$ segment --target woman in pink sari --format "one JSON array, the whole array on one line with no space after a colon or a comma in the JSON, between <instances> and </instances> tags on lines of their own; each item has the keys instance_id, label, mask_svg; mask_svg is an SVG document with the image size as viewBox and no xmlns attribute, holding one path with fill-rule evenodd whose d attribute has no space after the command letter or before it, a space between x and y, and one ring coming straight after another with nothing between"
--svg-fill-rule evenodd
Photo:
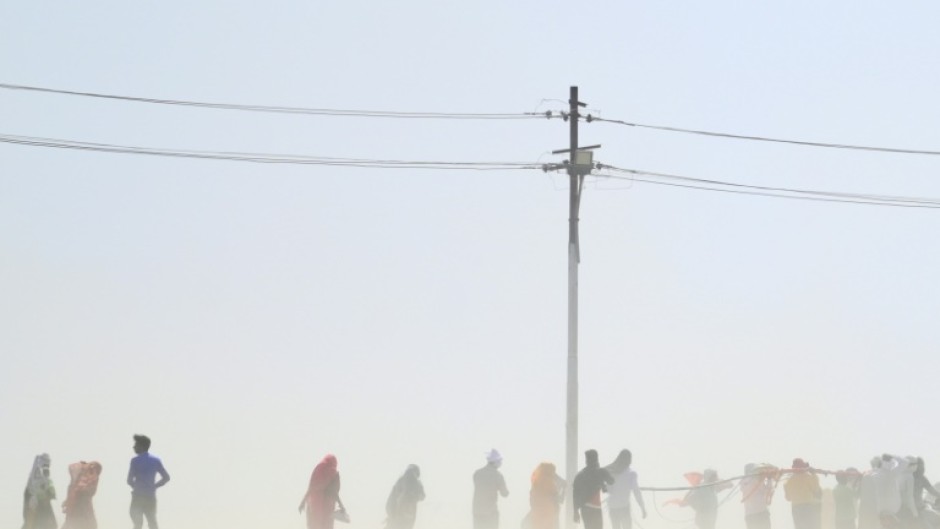
<instances>
[{"instance_id":1,"label":"woman in pink sari","mask_svg":"<svg viewBox=\"0 0 940 529\"><path fill-rule=\"evenodd\" d=\"M334 517L334 511L338 501L342 511L342 504L339 499L340 477L337 468L337 458L330 453L317 465L312 473L307 491L299 506L299 511L306 509L307 529L333 529Z\"/></svg>"},{"instance_id":2,"label":"woman in pink sari","mask_svg":"<svg viewBox=\"0 0 940 529\"><path fill-rule=\"evenodd\" d=\"M62 503L62 510L65 514L65 521L61 529L97 529L97 523L92 502L94 496L96 492L99 478L102 468L98 462L82 462L69 465L69 471L71 479L66 500Z\"/></svg>"}]
</instances>

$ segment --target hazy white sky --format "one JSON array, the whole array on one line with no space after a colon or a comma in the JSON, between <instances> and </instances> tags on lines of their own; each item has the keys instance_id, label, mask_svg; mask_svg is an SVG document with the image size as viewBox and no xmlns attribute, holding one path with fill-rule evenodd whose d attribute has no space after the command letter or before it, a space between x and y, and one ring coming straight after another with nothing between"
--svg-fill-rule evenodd
<instances>
[{"instance_id":1,"label":"hazy white sky","mask_svg":"<svg viewBox=\"0 0 940 529\"><path fill-rule=\"evenodd\" d=\"M70 461L97 458L105 467L96 503L102 528L128 525L125 477L134 432L150 434L173 479L158 497L164 527L304 527L295 510L313 466L329 451L337 455L353 529L380 527L386 494L409 462L421 465L429 499L419 507L418 529L470 527L471 475L492 446L503 451L510 498L502 504L504 529L514 529L527 509L529 474L542 459L564 466L567 178L535 171L469 172L281 166L80 152L1 144L0 154L0 428L3 432L0 521L19 524L23 488L35 453L49 452L62 496ZM0 3L0 82L136 96L292 106L459 112L519 112L562 108L573 83L594 111L612 119L805 140L940 150L940 74L935 65L940 5L930 1L658 2L247 2L7 2ZM749 460L786 466L797 455L822 468L860 467L883 450L924 456L931 478L940 475L931 397L937 371L940 212L786 200L591 179L583 197L581 291L581 448L597 448L605 464L623 447L632 449L642 485L681 486L683 472L714 466L723 476L738 474ZM257 114L0 91L0 133L166 148L422 160L559 161L547 151L568 146L563 121L410 121ZM611 165L761 185L940 198L939 157L829 150L698 137L594 123L581 126L582 144L603 143L596 159ZM738 497L720 510L721 527L743 527ZM788 526L788 509L779 496L772 509L779 527ZM651 514L644 528L684 527ZM665 509L671 519L689 519L689 513ZM650 507L674 496L647 496Z\"/></svg>"}]
</instances>

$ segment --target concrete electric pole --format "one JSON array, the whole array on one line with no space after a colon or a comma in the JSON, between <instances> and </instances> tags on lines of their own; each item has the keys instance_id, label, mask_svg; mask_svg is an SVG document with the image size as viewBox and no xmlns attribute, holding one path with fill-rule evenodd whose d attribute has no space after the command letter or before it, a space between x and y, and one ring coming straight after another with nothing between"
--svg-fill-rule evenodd
<instances>
[{"instance_id":1,"label":"concrete electric pole","mask_svg":"<svg viewBox=\"0 0 940 529\"><path fill-rule=\"evenodd\" d=\"M568 326L566 444L566 479L568 484L565 528L573 527L573 505L571 485L578 470L578 268L580 260L579 235L579 214L581 195L585 175L589 174L593 166L593 155L592 150L601 146L578 147L578 128L580 113L579 109L587 106L578 100L578 87L572 85L570 89L569 104L569 111L566 118L570 126L570 143L568 149L553 151L553 154L569 153L569 159L565 165L570 179L569 206L568 269Z\"/></svg>"}]
</instances>

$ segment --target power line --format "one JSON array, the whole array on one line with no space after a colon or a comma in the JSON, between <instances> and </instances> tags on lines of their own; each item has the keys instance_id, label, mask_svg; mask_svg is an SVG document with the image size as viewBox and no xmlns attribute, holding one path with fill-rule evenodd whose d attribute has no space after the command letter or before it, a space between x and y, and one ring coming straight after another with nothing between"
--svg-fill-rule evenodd
<instances>
[{"instance_id":1,"label":"power line","mask_svg":"<svg viewBox=\"0 0 940 529\"><path fill-rule=\"evenodd\" d=\"M668 126L644 124L613 119L607 119L588 115L586 120L590 122L597 121L632 127L705 136L723 138L788 144L815 147L901 154L940 155L940 151L869 146L784 139L760 136L743 135L730 133L700 130Z\"/></svg>"},{"instance_id":2,"label":"power line","mask_svg":"<svg viewBox=\"0 0 940 529\"><path fill-rule=\"evenodd\" d=\"M132 146L37 137L0 134L0 143L39 147L122 154L274 164L335 166L380 169L423 169L479 171L533 170L549 170L546 164L519 162L443 161L352 158L284 154L189 150ZM826 202L913 208L940 209L940 199L825 191L752 185L735 182L697 178L664 173L622 168L599 163L596 168L610 173L591 173L595 177L621 180L705 191Z\"/></svg>"},{"instance_id":3,"label":"power line","mask_svg":"<svg viewBox=\"0 0 940 529\"><path fill-rule=\"evenodd\" d=\"M683 176L671 174L621 168L597 163L597 169L606 169L624 173L671 179L702 184L707 184L724 186L771 192L782 192L798 194L818 195L835 198L865 199L872 200L924 203L940 203L940 199L928 199L890 195L881 195L823 191L778 187L764 186Z\"/></svg>"},{"instance_id":4,"label":"power line","mask_svg":"<svg viewBox=\"0 0 940 529\"><path fill-rule=\"evenodd\" d=\"M609 170L620 174L598 173L591 176L697 190L790 199L868 205L913 208L940 209L940 199L869 194L836 192L752 185L726 181L702 179L670 174L622 168L599 164L599 170Z\"/></svg>"},{"instance_id":5,"label":"power line","mask_svg":"<svg viewBox=\"0 0 940 529\"><path fill-rule=\"evenodd\" d=\"M66 90L4 83L0 83L2 89L26 91L50 94L65 95L143 103L259 112L328 116L358 117L365 118L428 119L498 120L543 119L545 114L527 113L463 113L395 111L343 109L296 107L248 104L237 104L151 98Z\"/></svg>"},{"instance_id":6,"label":"power line","mask_svg":"<svg viewBox=\"0 0 940 529\"><path fill-rule=\"evenodd\" d=\"M38 147L153 156L219 160L260 163L304 165L317 165L370 168L405 169L475 170L479 171L531 169L542 169L542 164L518 162L439 161L347 158L282 154L188 150L131 146L37 137L0 134L0 143L5 143Z\"/></svg>"},{"instance_id":7,"label":"power line","mask_svg":"<svg viewBox=\"0 0 940 529\"><path fill-rule=\"evenodd\" d=\"M569 119L566 112L470 113L344 109L300 107L251 104L241 104L153 98L68 90L6 83L0 83L0 88L4 89L145 103L257 112L346 117L408 119L509 120L556 118ZM702 130L670 126L646 124L615 119L608 119L589 114L584 118L588 122L599 121L631 127L723 138L788 144L815 147L901 154L940 155L940 150L909 149L797 140Z\"/></svg>"}]
</instances>

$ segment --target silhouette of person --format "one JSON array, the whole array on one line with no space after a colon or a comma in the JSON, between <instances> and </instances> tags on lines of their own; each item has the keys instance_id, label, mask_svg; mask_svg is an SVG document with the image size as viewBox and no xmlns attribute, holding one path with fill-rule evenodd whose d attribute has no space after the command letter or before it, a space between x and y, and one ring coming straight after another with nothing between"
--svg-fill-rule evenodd
<instances>
[{"instance_id":1,"label":"silhouette of person","mask_svg":"<svg viewBox=\"0 0 940 529\"><path fill-rule=\"evenodd\" d=\"M837 484L832 491L834 510L835 529L856 529L856 525L858 498L858 479L862 476L855 468L849 468L845 470L836 472L835 476Z\"/></svg>"},{"instance_id":2,"label":"silhouette of person","mask_svg":"<svg viewBox=\"0 0 940 529\"><path fill-rule=\"evenodd\" d=\"M925 516L926 506L924 499L924 493L926 492L935 498L940 498L940 494L925 475L925 463L922 457L916 457L916 468L913 474L914 480L914 499L917 512L917 518L922 521L922 525L927 526L928 523L926 519L930 516Z\"/></svg>"},{"instance_id":3,"label":"silhouette of person","mask_svg":"<svg viewBox=\"0 0 940 529\"><path fill-rule=\"evenodd\" d=\"M337 469L337 458L333 455L328 453L316 466L312 472L307 491L304 496L298 509L301 513L306 509L307 529L332 529L334 524L334 512L338 502L342 511L345 511L339 498L340 482L340 476Z\"/></svg>"},{"instance_id":4,"label":"silhouette of person","mask_svg":"<svg viewBox=\"0 0 940 529\"><path fill-rule=\"evenodd\" d=\"M559 514L560 504L564 499L565 481L557 475L555 464L544 462L538 465L531 477L529 524L530 529L559 529Z\"/></svg>"},{"instance_id":5,"label":"silhouette of person","mask_svg":"<svg viewBox=\"0 0 940 529\"><path fill-rule=\"evenodd\" d=\"M23 507L24 529L57 529L58 525L50 502L56 498L56 492L50 476L51 457L44 453L35 457L26 487L24 491L24 503Z\"/></svg>"},{"instance_id":6,"label":"silhouette of person","mask_svg":"<svg viewBox=\"0 0 940 529\"><path fill-rule=\"evenodd\" d=\"M882 525L878 506L879 486L881 479L881 475L882 457L876 456L870 460L871 469L862 475L859 481L857 517L858 529L880 529Z\"/></svg>"},{"instance_id":7,"label":"silhouette of person","mask_svg":"<svg viewBox=\"0 0 940 529\"><path fill-rule=\"evenodd\" d=\"M745 466L745 477L740 480L740 487L745 513L745 525L747 529L771 529L769 506L776 487L776 479L778 475L778 469L769 465L761 465L750 463Z\"/></svg>"},{"instance_id":8,"label":"silhouette of person","mask_svg":"<svg viewBox=\"0 0 940 529\"><path fill-rule=\"evenodd\" d=\"M605 491L608 484L614 483L614 479L605 468L600 467L596 450L591 449L585 452L586 467L578 472L573 481L572 488L574 515L574 522L583 521L585 529L603 529L603 519L601 507L601 492Z\"/></svg>"},{"instance_id":9,"label":"silhouette of person","mask_svg":"<svg viewBox=\"0 0 940 529\"><path fill-rule=\"evenodd\" d=\"M492 449L487 455L487 462L485 466L475 471L473 475L474 489L472 511L474 529L499 529L499 513L497 504L498 496L506 497L509 493L502 475L498 470L502 462L502 457L496 449Z\"/></svg>"},{"instance_id":10,"label":"silhouette of person","mask_svg":"<svg viewBox=\"0 0 940 529\"><path fill-rule=\"evenodd\" d=\"M646 518L647 514L641 491L639 490L637 474L631 467L632 461L632 453L625 449L620 451L616 459L606 468L615 481L608 488L608 510L613 529L628 529L632 528L631 496L635 499L641 510L642 518Z\"/></svg>"},{"instance_id":11,"label":"silhouette of person","mask_svg":"<svg viewBox=\"0 0 940 529\"><path fill-rule=\"evenodd\" d=\"M69 471L71 480L66 500L62 503L62 510L65 515L65 520L61 529L97 529L97 523L92 501L97 489L99 477L102 470L100 463L96 462L87 462L83 461L69 465Z\"/></svg>"},{"instance_id":12,"label":"silhouette of person","mask_svg":"<svg viewBox=\"0 0 940 529\"><path fill-rule=\"evenodd\" d=\"M149 453L151 441L146 435L133 435L134 443L133 449L137 455L131 459L127 480L127 484L132 488L132 498L130 508L130 515L135 529L141 529L145 518L149 529L158 529L157 512L156 490L164 485L170 480L170 476L164 467L161 460ZM160 477L159 482L156 477Z\"/></svg>"},{"instance_id":13,"label":"silhouette of person","mask_svg":"<svg viewBox=\"0 0 940 529\"><path fill-rule=\"evenodd\" d=\"M811 469L809 464L800 458L795 458L792 464L792 473L784 486L785 496L787 500L791 502L791 510L795 529L819 529L821 525L821 500L822 492L818 477Z\"/></svg>"},{"instance_id":14,"label":"silhouette of person","mask_svg":"<svg viewBox=\"0 0 940 529\"><path fill-rule=\"evenodd\" d=\"M715 529L717 521L718 499L717 495L718 491L731 485L727 482L719 483L717 471L713 469L704 469L701 484L689 491L682 502L695 510L695 524L700 529Z\"/></svg>"},{"instance_id":15,"label":"silhouette of person","mask_svg":"<svg viewBox=\"0 0 940 529\"><path fill-rule=\"evenodd\" d=\"M397 480L391 491L386 503L387 523L387 529L413 529L416 518L417 503L425 499L425 493L423 485L420 479L420 469L416 464L410 464L403 475Z\"/></svg>"}]
</instances>

